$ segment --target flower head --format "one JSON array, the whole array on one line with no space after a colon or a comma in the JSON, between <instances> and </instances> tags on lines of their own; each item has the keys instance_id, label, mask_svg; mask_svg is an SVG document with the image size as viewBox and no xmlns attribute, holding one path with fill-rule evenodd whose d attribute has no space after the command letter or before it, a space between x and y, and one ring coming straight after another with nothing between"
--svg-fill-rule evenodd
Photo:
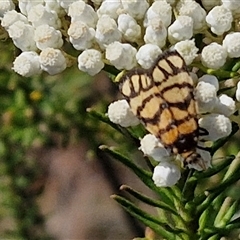
<instances>
[{"instance_id":1,"label":"flower head","mask_svg":"<svg viewBox=\"0 0 240 240\"><path fill-rule=\"evenodd\" d=\"M223 46L226 50L230 58L236 58L240 57L240 32L233 32L226 35L223 41Z\"/></svg>"},{"instance_id":2,"label":"flower head","mask_svg":"<svg viewBox=\"0 0 240 240\"><path fill-rule=\"evenodd\" d=\"M193 22L193 29L195 32L200 31L205 28L205 24L206 12L197 2L193 1L184 0L178 2L177 7L180 16L188 16L192 18Z\"/></svg>"},{"instance_id":3,"label":"flower head","mask_svg":"<svg viewBox=\"0 0 240 240\"><path fill-rule=\"evenodd\" d=\"M153 158L157 161L165 161L169 159L170 154L168 150L163 146L155 136L151 134L147 134L141 139L139 148L144 154Z\"/></svg>"},{"instance_id":4,"label":"flower head","mask_svg":"<svg viewBox=\"0 0 240 240\"><path fill-rule=\"evenodd\" d=\"M206 21L207 23L210 27L212 32L218 35L222 35L222 34L227 31L231 28L232 20L233 22L233 17L230 9L227 8L222 5L220 6L216 6L212 9L210 11L206 17Z\"/></svg>"},{"instance_id":5,"label":"flower head","mask_svg":"<svg viewBox=\"0 0 240 240\"><path fill-rule=\"evenodd\" d=\"M34 28L32 25L24 23L25 22L20 21L16 21L16 22L9 26L8 31L9 35L12 39L14 43L14 45L23 51L33 51L37 50L36 44L33 38L28 37L28 38L25 36L33 36L34 34Z\"/></svg>"},{"instance_id":6,"label":"flower head","mask_svg":"<svg viewBox=\"0 0 240 240\"><path fill-rule=\"evenodd\" d=\"M151 20L155 18L160 19L163 23L164 26L167 27L170 25L172 17L172 9L171 5L164 0L162 1L155 1L148 9L145 15L144 22L144 26L147 27L150 23Z\"/></svg>"},{"instance_id":7,"label":"flower head","mask_svg":"<svg viewBox=\"0 0 240 240\"><path fill-rule=\"evenodd\" d=\"M161 187L170 187L176 184L180 178L181 176L180 168L178 166L171 162L162 162L154 168L154 170L152 178L156 186Z\"/></svg>"},{"instance_id":8,"label":"flower head","mask_svg":"<svg viewBox=\"0 0 240 240\"><path fill-rule=\"evenodd\" d=\"M94 49L88 49L84 51L78 56L78 68L83 71L88 73L90 75L95 75L101 71L101 70L104 66L104 64L102 60L102 54L98 51Z\"/></svg>"},{"instance_id":9,"label":"flower head","mask_svg":"<svg viewBox=\"0 0 240 240\"><path fill-rule=\"evenodd\" d=\"M96 26L97 18L98 20L97 15L93 8L89 5L84 2L85 1L79 0L80 1L76 1L69 5L68 12L68 14L71 18L71 22L81 21L85 23L88 26L92 28L93 28Z\"/></svg>"},{"instance_id":10,"label":"flower head","mask_svg":"<svg viewBox=\"0 0 240 240\"><path fill-rule=\"evenodd\" d=\"M124 69L129 70L136 66L136 57L135 59L136 52L137 50L129 44L123 44L119 42L114 42L110 44L109 44L106 49L106 57L111 63L113 65L118 69Z\"/></svg>"},{"instance_id":11,"label":"flower head","mask_svg":"<svg viewBox=\"0 0 240 240\"><path fill-rule=\"evenodd\" d=\"M205 136L204 137L205 140L214 141L227 136L231 133L232 127L230 119L223 115L219 114L211 113L213 114L206 115L199 119L199 126L207 130L209 134Z\"/></svg>"},{"instance_id":12,"label":"flower head","mask_svg":"<svg viewBox=\"0 0 240 240\"><path fill-rule=\"evenodd\" d=\"M174 45L174 49L178 51L178 53L182 56L185 61L187 65L191 64L196 57L197 55L198 49L195 44L194 40L184 40L179 42Z\"/></svg>"},{"instance_id":13,"label":"flower head","mask_svg":"<svg viewBox=\"0 0 240 240\"><path fill-rule=\"evenodd\" d=\"M87 26L84 22L80 21L73 21L75 22L71 22L71 24L68 30L68 34L70 38L70 41L75 49L80 50L84 50L92 47L94 40L95 34L95 30L92 28Z\"/></svg>"},{"instance_id":14,"label":"flower head","mask_svg":"<svg viewBox=\"0 0 240 240\"><path fill-rule=\"evenodd\" d=\"M108 112L107 114L111 122L121 125L122 127L126 127L138 125L139 124L139 120L136 117L131 111L129 105L126 100L119 100L110 104L108 108Z\"/></svg>"},{"instance_id":15,"label":"flower head","mask_svg":"<svg viewBox=\"0 0 240 240\"><path fill-rule=\"evenodd\" d=\"M212 43L209 45L204 47L201 54L201 60L204 66L205 66L209 68L217 69L221 67L225 64L227 56L227 52L225 48L221 45L216 43Z\"/></svg>"},{"instance_id":16,"label":"flower head","mask_svg":"<svg viewBox=\"0 0 240 240\"><path fill-rule=\"evenodd\" d=\"M54 75L63 71L66 67L66 60L64 56L60 50L59 49L49 48L44 48L40 54L40 60L41 68L45 71L49 73L50 75Z\"/></svg>"},{"instance_id":17,"label":"flower head","mask_svg":"<svg viewBox=\"0 0 240 240\"><path fill-rule=\"evenodd\" d=\"M139 63L141 67L145 69L149 69L153 64L157 58L162 52L162 51L157 45L153 44L146 44L142 46L141 46L136 55L137 62Z\"/></svg>"},{"instance_id":18,"label":"flower head","mask_svg":"<svg viewBox=\"0 0 240 240\"><path fill-rule=\"evenodd\" d=\"M228 117L234 113L236 109L235 102L232 98L225 94L221 94L223 95L219 96L218 100L213 110L213 112L215 112L221 114L222 114Z\"/></svg>"},{"instance_id":19,"label":"flower head","mask_svg":"<svg viewBox=\"0 0 240 240\"><path fill-rule=\"evenodd\" d=\"M137 22L131 15L127 14L120 14L117 21L118 25L118 29L122 34L125 40L129 41L130 42L138 42L141 36L141 28L138 24Z\"/></svg>"},{"instance_id":20,"label":"flower head","mask_svg":"<svg viewBox=\"0 0 240 240\"><path fill-rule=\"evenodd\" d=\"M179 41L190 39L193 35L193 20L191 17L187 16L179 16L173 23L173 24L169 26L168 31L168 38L171 43L175 43Z\"/></svg>"},{"instance_id":21,"label":"flower head","mask_svg":"<svg viewBox=\"0 0 240 240\"><path fill-rule=\"evenodd\" d=\"M198 104L199 112L203 112L201 113L207 112L211 112L215 106L215 105L217 101L217 92L216 87L212 84L207 82L201 81L197 84L195 91L195 96Z\"/></svg>"},{"instance_id":22,"label":"flower head","mask_svg":"<svg viewBox=\"0 0 240 240\"><path fill-rule=\"evenodd\" d=\"M9 11L13 10L15 7L14 2L13 4L12 0L4 0L6 1L1 1L0 4L0 17L3 17L4 14Z\"/></svg>"},{"instance_id":23,"label":"flower head","mask_svg":"<svg viewBox=\"0 0 240 240\"><path fill-rule=\"evenodd\" d=\"M34 27L37 27L41 25L46 24L53 27L57 29L61 27L61 23L56 12L52 11L48 11L45 6L41 5L43 4L39 4L34 6L28 11L28 18L29 22L31 22Z\"/></svg>"},{"instance_id":24,"label":"flower head","mask_svg":"<svg viewBox=\"0 0 240 240\"><path fill-rule=\"evenodd\" d=\"M117 24L114 19L113 19L107 15L104 15L99 18L99 19L96 26L96 32L95 36L96 40L99 44L102 49L106 48L106 46L115 41L120 41L121 39L122 34L121 33L118 29Z\"/></svg>"},{"instance_id":25,"label":"flower head","mask_svg":"<svg viewBox=\"0 0 240 240\"><path fill-rule=\"evenodd\" d=\"M13 63L13 70L22 76L26 77L30 77L41 73L42 71L40 64L39 57L39 55L35 52L29 52L25 51L27 52L22 52L15 60Z\"/></svg>"},{"instance_id":26,"label":"flower head","mask_svg":"<svg viewBox=\"0 0 240 240\"><path fill-rule=\"evenodd\" d=\"M62 47L63 43L62 35L60 31L46 24L44 24L37 27L36 28L34 34L34 40L36 43L37 47L41 50L42 50L48 47L53 48L58 48Z\"/></svg>"}]
</instances>

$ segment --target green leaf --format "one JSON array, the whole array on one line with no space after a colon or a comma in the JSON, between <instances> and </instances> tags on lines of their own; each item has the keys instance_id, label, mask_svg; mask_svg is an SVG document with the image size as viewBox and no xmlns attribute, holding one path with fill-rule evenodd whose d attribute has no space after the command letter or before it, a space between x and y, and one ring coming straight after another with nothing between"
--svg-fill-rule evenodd
<instances>
[{"instance_id":1,"label":"green leaf","mask_svg":"<svg viewBox=\"0 0 240 240\"><path fill-rule=\"evenodd\" d=\"M116 130L120 132L122 132L121 129L121 127L119 125L112 122L110 120L106 114L100 113L90 108L89 107L86 111L88 112L90 116L95 117L93 118L97 119L102 122L106 123Z\"/></svg>"},{"instance_id":2,"label":"green leaf","mask_svg":"<svg viewBox=\"0 0 240 240\"><path fill-rule=\"evenodd\" d=\"M239 162L240 152L231 163L227 172L226 172L224 177L221 182L216 186L205 191L204 192L204 193L199 195L195 197L194 201L187 204L198 206L197 207L197 212L200 214L208 207L210 203L227 189L233 184L237 182L240 178L239 172L240 170L240 160Z\"/></svg>"},{"instance_id":3,"label":"green leaf","mask_svg":"<svg viewBox=\"0 0 240 240\"><path fill-rule=\"evenodd\" d=\"M172 207L174 206L173 201L173 197L174 197L169 189L170 188L160 188L155 185L152 179L152 173L143 169L139 167L131 161L131 160L124 156L120 153L113 149L113 148L103 145L99 147L101 150L109 154L122 163L133 171L141 180L147 186L158 194L163 202L164 202L171 205Z\"/></svg>"},{"instance_id":4,"label":"green leaf","mask_svg":"<svg viewBox=\"0 0 240 240\"><path fill-rule=\"evenodd\" d=\"M211 176L215 175L230 165L230 164L235 158L234 154L229 156L226 156L225 159L218 164L217 164L203 172L199 172L195 171L192 178L194 179L192 180L196 180L198 181L206 178L213 177Z\"/></svg>"},{"instance_id":5,"label":"green leaf","mask_svg":"<svg viewBox=\"0 0 240 240\"><path fill-rule=\"evenodd\" d=\"M235 158L231 163L227 171L224 176L222 181L224 181L228 179L233 177L234 176L238 177L239 176L240 160L240 151L236 156Z\"/></svg>"},{"instance_id":6,"label":"green leaf","mask_svg":"<svg viewBox=\"0 0 240 240\"><path fill-rule=\"evenodd\" d=\"M126 191L133 196L143 202L149 205L160 208L173 214L178 216L178 212L173 208L168 205L169 204L163 203L161 202L150 198L143 194L137 191L126 185L122 185L120 188L120 190L122 190ZM180 221L182 220L180 219L179 219Z\"/></svg>"},{"instance_id":7,"label":"green leaf","mask_svg":"<svg viewBox=\"0 0 240 240\"><path fill-rule=\"evenodd\" d=\"M222 69L223 70L219 69L211 69L204 66L199 62L195 62L190 65L198 68L203 72L207 74L213 75L217 77L220 80L229 79L227 78L232 78L239 75L239 73L231 71L227 71Z\"/></svg>"},{"instance_id":8,"label":"green leaf","mask_svg":"<svg viewBox=\"0 0 240 240\"><path fill-rule=\"evenodd\" d=\"M98 120L107 124L116 130L120 133L134 141L138 146L139 144L139 137L131 128L127 128L121 127L121 126L110 121L106 114L103 114L96 111L90 108L88 108L87 111L89 114L91 116Z\"/></svg>"},{"instance_id":9,"label":"green leaf","mask_svg":"<svg viewBox=\"0 0 240 240\"><path fill-rule=\"evenodd\" d=\"M210 221L209 216L210 218L212 211L213 213L213 207L211 206L209 206L201 215L199 218L199 230L200 232L204 230L207 225L208 227L208 225Z\"/></svg>"},{"instance_id":10,"label":"green leaf","mask_svg":"<svg viewBox=\"0 0 240 240\"><path fill-rule=\"evenodd\" d=\"M113 195L112 198L118 202L120 204L133 216L139 220L152 229L158 234L163 237L169 240L175 240L177 235L184 234L184 232L183 231L178 229L174 229L171 227L165 222L163 222L140 209L131 202L122 197L117 195ZM182 239L184 238L180 238L178 239Z\"/></svg>"},{"instance_id":11,"label":"green leaf","mask_svg":"<svg viewBox=\"0 0 240 240\"><path fill-rule=\"evenodd\" d=\"M219 228L222 227L222 228L226 226L230 221L239 208L239 201L233 201L233 199L229 197L227 197L224 202L222 206L219 211L214 223L214 226Z\"/></svg>"},{"instance_id":12,"label":"green leaf","mask_svg":"<svg viewBox=\"0 0 240 240\"><path fill-rule=\"evenodd\" d=\"M213 156L214 153L221 147L230 140L235 133L237 133L237 132L239 129L239 127L237 123L233 122L232 123L232 131L229 136L228 136L224 138L222 138L216 141L211 148L211 155Z\"/></svg>"},{"instance_id":13,"label":"green leaf","mask_svg":"<svg viewBox=\"0 0 240 240\"><path fill-rule=\"evenodd\" d=\"M232 70L233 72L237 72L239 70L240 66L240 61L236 62L234 66L233 65Z\"/></svg>"}]
</instances>

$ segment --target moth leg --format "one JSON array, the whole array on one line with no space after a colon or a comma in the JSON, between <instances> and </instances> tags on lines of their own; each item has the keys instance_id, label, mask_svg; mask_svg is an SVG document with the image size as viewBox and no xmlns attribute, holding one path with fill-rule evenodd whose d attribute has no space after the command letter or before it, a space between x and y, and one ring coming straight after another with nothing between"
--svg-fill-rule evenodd
<instances>
[{"instance_id":1,"label":"moth leg","mask_svg":"<svg viewBox=\"0 0 240 240\"><path fill-rule=\"evenodd\" d=\"M211 149L211 147L205 147L197 145L196 147L199 149L207 151L210 151Z\"/></svg>"},{"instance_id":2,"label":"moth leg","mask_svg":"<svg viewBox=\"0 0 240 240\"><path fill-rule=\"evenodd\" d=\"M204 136L209 135L209 133L206 129L199 127L199 136Z\"/></svg>"}]
</instances>

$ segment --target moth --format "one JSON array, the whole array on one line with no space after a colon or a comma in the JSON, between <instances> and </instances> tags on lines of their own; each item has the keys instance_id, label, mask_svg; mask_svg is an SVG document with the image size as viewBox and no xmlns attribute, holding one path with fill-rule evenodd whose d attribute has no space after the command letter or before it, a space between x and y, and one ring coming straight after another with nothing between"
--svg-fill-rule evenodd
<instances>
[{"instance_id":1,"label":"moth","mask_svg":"<svg viewBox=\"0 0 240 240\"><path fill-rule=\"evenodd\" d=\"M188 71L184 60L177 51L167 51L159 56L156 61L150 69L146 70L140 68L131 70L119 80L119 90L128 102L132 111L140 120L151 134L155 135L166 148L170 149L173 154L179 154L183 159L184 165L191 164L198 164L204 166L203 159L196 151L200 133L198 122L196 101L194 97L194 88L193 81Z\"/></svg>"}]
</instances>

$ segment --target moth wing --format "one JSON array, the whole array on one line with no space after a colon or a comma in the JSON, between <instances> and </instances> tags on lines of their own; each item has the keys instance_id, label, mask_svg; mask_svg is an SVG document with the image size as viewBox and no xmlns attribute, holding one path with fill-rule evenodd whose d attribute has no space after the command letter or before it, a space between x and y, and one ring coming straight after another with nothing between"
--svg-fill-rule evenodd
<instances>
[{"instance_id":1,"label":"moth wing","mask_svg":"<svg viewBox=\"0 0 240 240\"><path fill-rule=\"evenodd\" d=\"M164 146L168 147L177 136L177 128L171 125L173 121L173 117L171 112L168 108L168 105L152 78L150 73L143 70L137 69L124 76L119 86L122 93L129 103L131 109L134 114L141 120L145 127L149 132L157 137L162 142ZM171 131L166 129L169 126L171 126Z\"/></svg>"}]
</instances>

